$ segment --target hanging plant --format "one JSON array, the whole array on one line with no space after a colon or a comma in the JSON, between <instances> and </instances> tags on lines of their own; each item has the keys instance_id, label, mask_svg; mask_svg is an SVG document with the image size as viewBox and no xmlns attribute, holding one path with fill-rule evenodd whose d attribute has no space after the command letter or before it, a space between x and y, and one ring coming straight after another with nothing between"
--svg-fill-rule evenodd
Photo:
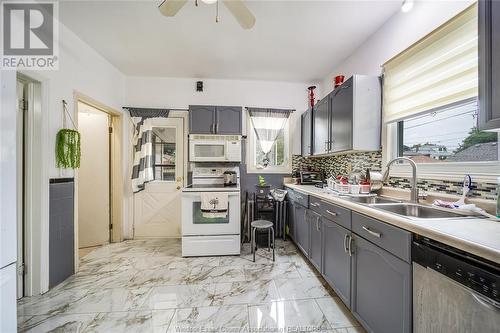
<instances>
[{"instance_id":1,"label":"hanging plant","mask_svg":"<svg viewBox=\"0 0 500 333\"><path fill-rule=\"evenodd\" d=\"M70 129L62 129L57 133L56 142L56 164L58 168L67 168L76 169L80 167L80 159L81 155L80 144L80 134L78 131Z\"/></svg>"}]
</instances>

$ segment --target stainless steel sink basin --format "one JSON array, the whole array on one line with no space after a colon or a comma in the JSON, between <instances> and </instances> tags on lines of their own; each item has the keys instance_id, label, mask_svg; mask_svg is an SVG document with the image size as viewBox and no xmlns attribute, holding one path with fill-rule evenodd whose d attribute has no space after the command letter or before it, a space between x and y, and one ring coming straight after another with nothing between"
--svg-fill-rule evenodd
<instances>
[{"instance_id":1,"label":"stainless steel sink basin","mask_svg":"<svg viewBox=\"0 0 500 333\"><path fill-rule=\"evenodd\" d=\"M401 203L401 201L394 199L387 198L385 197L374 196L370 197L350 197L349 200L355 202L359 203L372 205L373 204L378 204L397 203Z\"/></svg>"},{"instance_id":2,"label":"stainless steel sink basin","mask_svg":"<svg viewBox=\"0 0 500 333\"><path fill-rule=\"evenodd\" d=\"M382 210L390 212L398 215L412 218L425 219L453 218L462 218L466 216L451 212L432 207L411 203L390 203L388 204L374 204L370 205L371 207Z\"/></svg>"}]
</instances>

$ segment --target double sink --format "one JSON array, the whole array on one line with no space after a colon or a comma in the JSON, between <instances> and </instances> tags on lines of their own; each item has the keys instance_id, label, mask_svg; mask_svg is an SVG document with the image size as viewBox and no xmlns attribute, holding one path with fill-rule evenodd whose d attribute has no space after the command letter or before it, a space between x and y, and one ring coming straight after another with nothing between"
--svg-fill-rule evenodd
<instances>
[{"instance_id":1,"label":"double sink","mask_svg":"<svg viewBox=\"0 0 500 333\"><path fill-rule=\"evenodd\" d=\"M405 217L416 219L448 219L467 218L469 216L449 211L450 210L415 203L405 202L394 199L377 196L372 197L343 197L343 199L358 203L367 205L375 209L381 210Z\"/></svg>"}]
</instances>

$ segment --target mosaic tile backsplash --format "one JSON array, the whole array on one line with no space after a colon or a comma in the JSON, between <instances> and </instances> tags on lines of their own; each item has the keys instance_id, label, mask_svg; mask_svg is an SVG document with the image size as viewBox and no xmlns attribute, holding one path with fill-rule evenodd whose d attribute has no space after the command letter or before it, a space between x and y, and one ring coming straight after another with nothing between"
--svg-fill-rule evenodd
<instances>
[{"instance_id":1,"label":"mosaic tile backsplash","mask_svg":"<svg viewBox=\"0 0 500 333\"><path fill-rule=\"evenodd\" d=\"M293 156L292 168L294 172L309 168L322 171L327 178L331 176L345 175L353 171L364 171L368 168L381 171L382 167L382 156L381 152L363 152L359 153L353 153L324 157L309 158L298 155ZM450 194L461 194L462 190L462 183L442 180L418 180L418 186L421 191L438 192L442 192ZM473 181L473 190L469 192L469 196L487 199L496 200L496 183L479 183ZM410 188L409 179L401 178L390 178L386 185L401 188Z\"/></svg>"}]
</instances>

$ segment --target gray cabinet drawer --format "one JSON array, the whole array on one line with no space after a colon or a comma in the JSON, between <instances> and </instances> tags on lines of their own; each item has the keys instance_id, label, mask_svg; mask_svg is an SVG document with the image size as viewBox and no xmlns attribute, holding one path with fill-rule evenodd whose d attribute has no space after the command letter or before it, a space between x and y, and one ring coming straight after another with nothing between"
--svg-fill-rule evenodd
<instances>
[{"instance_id":1,"label":"gray cabinet drawer","mask_svg":"<svg viewBox=\"0 0 500 333\"><path fill-rule=\"evenodd\" d=\"M362 237L377 245L409 263L411 259L411 233L401 229L385 223L361 214L354 212L352 214L352 231Z\"/></svg>"},{"instance_id":2,"label":"gray cabinet drawer","mask_svg":"<svg viewBox=\"0 0 500 333\"><path fill-rule=\"evenodd\" d=\"M299 204L307 208L309 208L309 196L306 194L301 193L292 189L288 188L288 196L289 200L293 201L294 203Z\"/></svg>"},{"instance_id":3,"label":"gray cabinet drawer","mask_svg":"<svg viewBox=\"0 0 500 333\"><path fill-rule=\"evenodd\" d=\"M318 198L312 197L310 199L310 208L324 217L337 223L347 229L351 230L351 212L350 210L328 202Z\"/></svg>"}]
</instances>

